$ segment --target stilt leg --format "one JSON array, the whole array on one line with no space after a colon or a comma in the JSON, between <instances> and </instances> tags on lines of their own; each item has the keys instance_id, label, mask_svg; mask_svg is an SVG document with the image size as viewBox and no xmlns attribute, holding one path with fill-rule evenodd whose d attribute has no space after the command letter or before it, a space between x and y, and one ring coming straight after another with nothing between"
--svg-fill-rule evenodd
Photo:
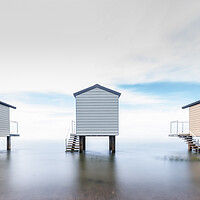
<instances>
[{"instance_id":1,"label":"stilt leg","mask_svg":"<svg viewBox=\"0 0 200 200\"><path fill-rule=\"evenodd\" d=\"M11 150L11 136L7 136L7 150Z\"/></svg>"},{"instance_id":2,"label":"stilt leg","mask_svg":"<svg viewBox=\"0 0 200 200\"><path fill-rule=\"evenodd\" d=\"M85 150L85 136L79 136L80 144L80 153L84 152Z\"/></svg>"},{"instance_id":3,"label":"stilt leg","mask_svg":"<svg viewBox=\"0 0 200 200\"><path fill-rule=\"evenodd\" d=\"M113 136L109 136L109 151L113 150L112 149L112 138L111 137Z\"/></svg>"},{"instance_id":4,"label":"stilt leg","mask_svg":"<svg viewBox=\"0 0 200 200\"><path fill-rule=\"evenodd\" d=\"M87 150L86 149L86 136L83 136L83 151Z\"/></svg>"},{"instance_id":5,"label":"stilt leg","mask_svg":"<svg viewBox=\"0 0 200 200\"><path fill-rule=\"evenodd\" d=\"M111 136L112 143L111 147L112 153L115 153L115 136Z\"/></svg>"},{"instance_id":6,"label":"stilt leg","mask_svg":"<svg viewBox=\"0 0 200 200\"><path fill-rule=\"evenodd\" d=\"M192 151L192 147L188 144L188 151Z\"/></svg>"}]
</instances>

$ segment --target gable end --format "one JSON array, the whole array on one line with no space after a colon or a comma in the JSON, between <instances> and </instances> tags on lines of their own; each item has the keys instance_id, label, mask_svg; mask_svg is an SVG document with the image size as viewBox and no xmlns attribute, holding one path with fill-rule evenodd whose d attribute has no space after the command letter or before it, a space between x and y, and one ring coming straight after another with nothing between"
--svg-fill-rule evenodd
<instances>
[{"instance_id":1,"label":"gable end","mask_svg":"<svg viewBox=\"0 0 200 200\"><path fill-rule=\"evenodd\" d=\"M98 84L96 84L92 86L77 92L73 94L74 96L75 97L81 94L89 91L93 89L98 88L106 91L114 94L120 97L121 93L118 92L110 89L102 86Z\"/></svg>"}]
</instances>

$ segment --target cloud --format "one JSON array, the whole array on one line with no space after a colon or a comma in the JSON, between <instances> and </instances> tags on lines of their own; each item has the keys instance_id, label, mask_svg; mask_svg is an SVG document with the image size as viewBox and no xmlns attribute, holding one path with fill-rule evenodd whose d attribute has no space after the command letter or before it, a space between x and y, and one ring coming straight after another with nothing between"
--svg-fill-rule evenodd
<instances>
[{"instance_id":1,"label":"cloud","mask_svg":"<svg viewBox=\"0 0 200 200\"><path fill-rule=\"evenodd\" d=\"M199 29L200 7L200 2L194 0L189 3L185 0L162 1L158 0L148 1L143 0L123 1L64 1L60 0L54 1L30 1L23 0L19 1L0 1L0 24L1 28L0 37L0 95L1 99L17 106L16 116L18 116L23 134L32 137L64 137L66 120L73 118L73 100L72 93L98 83L123 93L121 97L123 122L122 127L123 131L130 134L136 129L130 128L133 122L139 133L144 133L151 128L151 133L157 133L162 132L161 127L171 119L183 104L180 93L179 99L175 94L164 95L151 86L155 83L168 83L178 82L180 91L185 82L199 83L200 68L199 67L200 59L199 55L200 47L199 43L200 37L197 33ZM197 98L198 91L191 88L196 93L183 93L185 102ZM138 86L138 84L149 84L151 93ZM123 85L132 85L137 91L119 87ZM145 127L144 125L143 116L145 120ZM158 125L160 129L156 131Z\"/></svg>"},{"instance_id":2,"label":"cloud","mask_svg":"<svg viewBox=\"0 0 200 200\"><path fill-rule=\"evenodd\" d=\"M140 139L143 137L150 139L155 138L166 138L169 132L169 122L175 120L188 120L188 111L180 109L182 106L189 102L190 99L195 98L198 91L199 85L194 83L170 83L162 82L160 83L141 84L131 85L122 85L115 88L118 91L122 93L120 100L120 137L125 138L134 138ZM17 110L12 110L11 119L19 122L19 127L20 133L23 138L58 139L63 139L66 137L69 127L71 124L71 120L75 120L75 108L74 106L75 100L71 94L71 96L63 94L51 93L19 93L18 96L15 92L15 97L13 100L13 94L6 95L9 103L14 103L13 105L17 106ZM151 132L151 135L146 135L147 130ZM174 94L178 97L176 99ZM181 97L185 97L182 100Z\"/></svg>"},{"instance_id":3,"label":"cloud","mask_svg":"<svg viewBox=\"0 0 200 200\"><path fill-rule=\"evenodd\" d=\"M188 113L186 110L182 110L178 108L170 109L162 111L163 110L155 110L154 108L150 109L143 109L141 108L140 110L132 109L126 110L122 110L120 114L120 138L124 138L137 141L151 140L155 142L156 141L166 140L167 139L170 132L170 122L173 121L179 120L180 121L188 121Z\"/></svg>"},{"instance_id":4,"label":"cloud","mask_svg":"<svg viewBox=\"0 0 200 200\"><path fill-rule=\"evenodd\" d=\"M0 36L0 41L1 45L0 50L1 56L0 63L1 69L0 80L0 84L5 86L0 88L1 92L15 91L28 92L53 92L71 94L75 91L89 86L98 83L111 87L117 84L130 84L159 81L194 81L199 82L199 44L193 40L198 41L200 37L192 30L198 30L198 24L200 5L199 1L193 1L189 5L187 1L136 1L88 1L84 2L58 1L56 3L44 1L31 1L27 2L22 0L17 2L1 2L0 10L2 21L0 21L2 29Z\"/></svg>"},{"instance_id":5,"label":"cloud","mask_svg":"<svg viewBox=\"0 0 200 200\"><path fill-rule=\"evenodd\" d=\"M55 105L55 106L35 105L26 104L18 102L17 105L17 110L11 110L11 120L18 121L19 127L19 134L20 134L22 138L31 139L39 139L37 138L44 139L63 139L67 136L68 129L74 117L74 112L73 107L59 107Z\"/></svg>"}]
</instances>

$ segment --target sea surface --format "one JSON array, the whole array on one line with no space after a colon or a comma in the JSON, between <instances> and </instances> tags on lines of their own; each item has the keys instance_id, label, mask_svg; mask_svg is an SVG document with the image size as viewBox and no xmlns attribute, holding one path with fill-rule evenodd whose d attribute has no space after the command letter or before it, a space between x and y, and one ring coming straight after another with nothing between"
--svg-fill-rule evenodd
<instances>
[{"instance_id":1,"label":"sea surface","mask_svg":"<svg viewBox=\"0 0 200 200\"><path fill-rule=\"evenodd\" d=\"M12 149L9 153L5 149L5 145L0 144L0 200L27 200L31 199L36 200L42 199L52 200L56 199L71 200L110 200L114 199L127 200L189 200L200 200L200 156L195 153L188 153L186 144L179 139L170 138L165 141L160 142L128 140L123 140L117 137L117 150L115 154L108 153L108 142L107 138L100 139L94 138L87 139L87 150L84 154L74 153L65 153L64 140L48 141L26 141L19 138L12 141Z\"/></svg>"}]
</instances>

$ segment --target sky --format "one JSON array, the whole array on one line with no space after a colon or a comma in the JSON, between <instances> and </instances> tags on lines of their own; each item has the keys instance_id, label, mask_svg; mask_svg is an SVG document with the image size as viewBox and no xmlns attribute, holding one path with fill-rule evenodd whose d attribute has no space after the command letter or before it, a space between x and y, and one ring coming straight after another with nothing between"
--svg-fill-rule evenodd
<instances>
[{"instance_id":1,"label":"sky","mask_svg":"<svg viewBox=\"0 0 200 200\"><path fill-rule=\"evenodd\" d=\"M75 102L73 93L97 83L122 93L120 100L120 138L131 138L140 140L153 138L161 140L167 138L169 131L169 122L175 120L188 120L188 110L182 110L181 107L187 104L200 99L200 55L200 0L169 0L165 1L155 0L100 0L77 0L73 1L63 0L10 0L0 2L0 100L16 106L18 110L11 110L11 118L19 122L19 131L22 138L33 139L62 139L66 137L71 121L75 116Z\"/></svg>"}]
</instances>

